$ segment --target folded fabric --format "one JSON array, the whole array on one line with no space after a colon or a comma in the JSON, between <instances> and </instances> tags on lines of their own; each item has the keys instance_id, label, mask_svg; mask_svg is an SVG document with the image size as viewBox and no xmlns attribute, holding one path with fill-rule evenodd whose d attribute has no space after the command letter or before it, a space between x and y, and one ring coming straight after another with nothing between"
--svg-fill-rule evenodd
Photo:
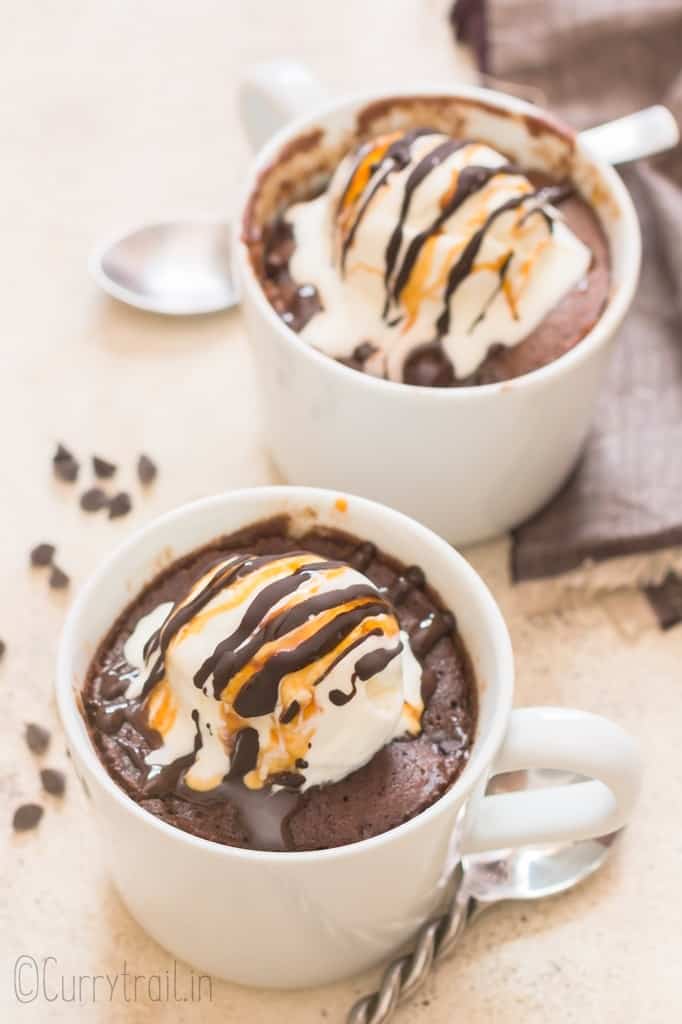
<instances>
[{"instance_id":1,"label":"folded fabric","mask_svg":"<svg viewBox=\"0 0 682 1024\"><path fill-rule=\"evenodd\" d=\"M515 532L512 541L512 572L516 581L551 577L606 558L621 557L632 566L634 555L670 549L670 565L679 564L679 551L673 550L682 540L682 147L669 155L622 171L641 218L644 247L642 276L635 303L621 331L596 414L594 427L579 467L558 496L545 509ZM529 93L577 127L587 127L658 101L666 102L682 117L682 78L680 72L682 29L681 0L586 0L568 5L559 0L464 0L453 7L453 24L460 37L477 37L476 52L488 59L487 71ZM480 11L487 15L481 29ZM661 576L660 558L655 571ZM471 12L478 9L478 23Z\"/></svg>"}]
</instances>

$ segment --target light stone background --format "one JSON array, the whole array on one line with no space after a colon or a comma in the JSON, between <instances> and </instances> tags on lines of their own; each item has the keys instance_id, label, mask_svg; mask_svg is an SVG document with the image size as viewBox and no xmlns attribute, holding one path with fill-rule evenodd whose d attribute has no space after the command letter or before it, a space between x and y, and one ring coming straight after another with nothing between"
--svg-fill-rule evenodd
<instances>
[{"instance_id":1,"label":"light stone background","mask_svg":"<svg viewBox=\"0 0 682 1024\"><path fill-rule=\"evenodd\" d=\"M49 592L43 574L27 569L27 552L38 540L56 541L61 563L77 587L110 548L156 514L197 496L272 479L254 408L254 378L239 312L187 322L159 319L124 308L98 294L86 273L86 259L95 240L128 224L178 212L228 214L249 158L234 110L234 87L247 63L287 53L304 58L332 89L381 85L428 77L453 81L459 72L440 0L267 0L63 1L19 4L0 3L0 437L0 633L9 647L1 668L0 786L1 794L0 986L2 1022L62 1021L257 1024L336 1022L376 976L301 994L249 991L216 981L211 1002L160 1004L143 995L126 1001L122 992L77 1006L60 999L20 1006L12 994L12 967L18 955L55 956L69 998L73 976L133 971L148 976L172 968L171 958L132 921L107 879L96 837L64 751L51 690L57 638L71 595ZM481 922L400 1019L429 1024L513 1024L674 1021L682 1009L679 961L682 918L679 884L682 863L680 743L682 628L660 634L636 593L596 594L529 616L507 581L507 543L501 540L469 553L507 614L518 659L518 703L574 704L615 717L639 738L647 761L646 785L633 826L612 863L581 890L542 905L509 907ZM118 479L134 491L134 514L114 522L79 512L75 489L52 480L49 457L60 439L84 458L95 451L123 465ZM38 771L41 763L66 770L70 787L63 802L45 796L46 814L37 832L13 837L10 818L18 803L40 797ZM51 750L39 763L20 738L27 719L54 729ZM148 496L140 496L131 467L143 449L159 461L160 477ZM189 969L180 964L180 985L188 992Z\"/></svg>"}]
</instances>

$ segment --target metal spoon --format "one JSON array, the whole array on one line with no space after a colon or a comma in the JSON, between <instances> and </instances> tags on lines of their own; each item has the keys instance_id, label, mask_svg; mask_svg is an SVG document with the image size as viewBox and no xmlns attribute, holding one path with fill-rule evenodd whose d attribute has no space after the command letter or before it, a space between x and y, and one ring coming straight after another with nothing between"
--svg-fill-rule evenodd
<instances>
[{"instance_id":1,"label":"metal spoon","mask_svg":"<svg viewBox=\"0 0 682 1024\"><path fill-rule=\"evenodd\" d=\"M90 257L90 271L96 282L113 297L137 308L166 315L191 315L212 313L230 308L239 301L231 265L231 232L228 223L213 221L177 221L145 225L100 245Z\"/></svg>"},{"instance_id":2,"label":"metal spoon","mask_svg":"<svg viewBox=\"0 0 682 1024\"><path fill-rule=\"evenodd\" d=\"M193 315L225 310L237 304L239 299L231 268L230 233L227 223L178 221L142 226L100 246L91 257L90 270L96 282L113 297L143 310L172 315ZM581 133L581 138L596 156L614 164L620 164L652 155L673 147L679 139L677 124L669 110L661 106L654 106Z\"/></svg>"},{"instance_id":3,"label":"metal spoon","mask_svg":"<svg viewBox=\"0 0 682 1024\"><path fill-rule=\"evenodd\" d=\"M549 847L509 850L463 857L455 871L453 896L446 912L426 923L418 933L412 951L396 959L385 970L378 990L355 1003L347 1016L347 1024L386 1024L393 1016L398 1005L411 997L425 982L434 967L452 953L466 927L492 906L504 901L540 899L569 890L595 873L605 863L619 832L599 838ZM557 772L533 771L498 777L492 781L488 792L557 784ZM583 781L576 777L564 778L560 781Z\"/></svg>"}]
</instances>

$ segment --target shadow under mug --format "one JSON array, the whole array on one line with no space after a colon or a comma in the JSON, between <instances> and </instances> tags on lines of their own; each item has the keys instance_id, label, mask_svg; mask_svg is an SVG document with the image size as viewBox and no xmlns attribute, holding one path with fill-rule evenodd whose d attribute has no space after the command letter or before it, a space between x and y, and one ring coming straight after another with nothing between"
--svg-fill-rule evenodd
<instances>
[{"instance_id":1,"label":"shadow under mug","mask_svg":"<svg viewBox=\"0 0 682 1024\"><path fill-rule=\"evenodd\" d=\"M454 867L462 853L587 838L616 830L628 820L639 787L640 769L636 747L617 725L589 713L557 708L512 709L514 667L510 639L500 611L481 579L462 557L428 529L396 511L358 497L309 488L274 487L232 492L186 505L148 525L115 551L84 587L69 614L60 645L56 685L58 704L76 771L84 784L116 887L134 917L163 946L201 971L247 985L288 988L329 983L376 964L399 948L442 903ZM222 846L176 829L141 808L114 783L97 756L78 705L87 669L99 643L123 608L164 565L223 535L279 513L289 515L294 530L327 525L372 541L405 564L419 564L447 607L456 611L459 630L473 663L479 697L479 717L476 737L466 766L454 785L427 810L387 833L340 848L309 852L271 853ZM487 780L495 773L534 768L564 770L584 776L590 781L527 792L484 796Z\"/></svg>"}]
</instances>

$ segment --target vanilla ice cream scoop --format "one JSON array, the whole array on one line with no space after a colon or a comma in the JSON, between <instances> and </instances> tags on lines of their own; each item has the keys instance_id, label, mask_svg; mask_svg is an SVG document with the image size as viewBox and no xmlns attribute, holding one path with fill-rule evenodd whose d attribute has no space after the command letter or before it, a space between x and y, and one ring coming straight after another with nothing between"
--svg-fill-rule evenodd
<instances>
[{"instance_id":1,"label":"vanilla ice cream scoop","mask_svg":"<svg viewBox=\"0 0 682 1024\"><path fill-rule=\"evenodd\" d=\"M125 646L125 657L139 672L126 691L126 699L141 700L147 726L160 734L161 742L145 759L151 771L178 764L185 766L183 784L198 792L212 791L226 779L241 778L250 790L282 786L298 790L339 780L368 762L383 745L402 734L419 734L422 709L420 666L387 598L360 572L349 565L306 552L271 555L233 554L207 571L178 602L162 604L140 620Z\"/></svg>"},{"instance_id":2,"label":"vanilla ice cream scoop","mask_svg":"<svg viewBox=\"0 0 682 1024\"><path fill-rule=\"evenodd\" d=\"M349 358L360 342L372 353L363 368L393 380L402 380L408 359L430 345L442 347L459 379L465 379L477 370L493 345L513 346L522 341L587 273L592 253L569 229L551 202L561 194L561 188L534 188L527 176L489 145L455 139L427 128L379 136L362 145L340 163L327 190L319 198L290 207L284 217L293 229L295 245L289 268L294 279L317 287L322 308L300 331L303 338L334 358Z\"/></svg>"}]
</instances>

